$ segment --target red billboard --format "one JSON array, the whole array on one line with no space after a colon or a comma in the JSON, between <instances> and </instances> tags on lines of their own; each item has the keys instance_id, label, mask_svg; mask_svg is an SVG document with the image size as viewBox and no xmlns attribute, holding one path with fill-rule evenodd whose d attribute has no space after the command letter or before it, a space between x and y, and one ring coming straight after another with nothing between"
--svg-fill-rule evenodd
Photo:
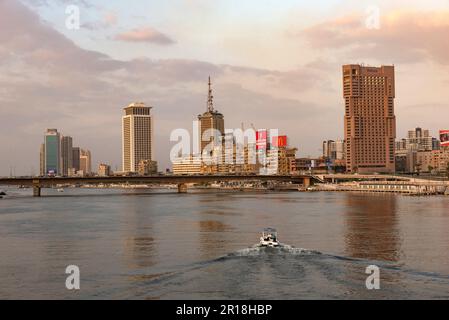
<instances>
[{"instance_id":1,"label":"red billboard","mask_svg":"<svg viewBox=\"0 0 449 320\"><path fill-rule=\"evenodd\" d=\"M267 130L265 129L261 129L256 132L256 150L266 150L267 148Z\"/></svg>"},{"instance_id":2,"label":"red billboard","mask_svg":"<svg viewBox=\"0 0 449 320\"><path fill-rule=\"evenodd\" d=\"M286 147L287 145L287 136L285 135L283 136L277 136L272 138L272 146L278 148L282 147Z\"/></svg>"},{"instance_id":3,"label":"red billboard","mask_svg":"<svg viewBox=\"0 0 449 320\"><path fill-rule=\"evenodd\" d=\"M449 146L449 130L440 130L440 136L441 146Z\"/></svg>"}]
</instances>

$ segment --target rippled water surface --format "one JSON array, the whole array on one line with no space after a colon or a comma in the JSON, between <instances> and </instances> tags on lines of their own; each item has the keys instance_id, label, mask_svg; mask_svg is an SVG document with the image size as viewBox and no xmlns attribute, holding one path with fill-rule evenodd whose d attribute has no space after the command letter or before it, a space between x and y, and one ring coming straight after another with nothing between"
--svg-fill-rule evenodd
<instances>
[{"instance_id":1,"label":"rippled water surface","mask_svg":"<svg viewBox=\"0 0 449 320\"><path fill-rule=\"evenodd\" d=\"M192 192L180 195L171 191L69 189L62 193L44 189L42 198L31 198L31 190L7 189L8 196L0 200L0 298L170 299L228 299L307 299L311 298L334 299L449 298L449 197L409 197L397 195L374 195L350 193L284 193ZM282 248L259 248L255 246L263 227L277 227ZM65 289L65 267L76 264L81 269L81 290L75 292ZM380 267L381 290L366 290L366 267L374 264Z\"/></svg>"}]
</instances>

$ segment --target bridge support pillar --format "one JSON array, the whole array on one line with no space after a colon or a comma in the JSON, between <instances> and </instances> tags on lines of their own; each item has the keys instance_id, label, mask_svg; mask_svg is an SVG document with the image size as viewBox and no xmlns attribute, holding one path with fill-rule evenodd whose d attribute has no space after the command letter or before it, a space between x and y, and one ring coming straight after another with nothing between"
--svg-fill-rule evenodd
<instances>
[{"instance_id":1,"label":"bridge support pillar","mask_svg":"<svg viewBox=\"0 0 449 320\"><path fill-rule=\"evenodd\" d=\"M310 177L304 177L303 182L304 187L306 188L310 186L311 182L311 181Z\"/></svg>"},{"instance_id":2,"label":"bridge support pillar","mask_svg":"<svg viewBox=\"0 0 449 320\"><path fill-rule=\"evenodd\" d=\"M178 184L178 193L187 193L187 185L185 183L182 183Z\"/></svg>"},{"instance_id":3,"label":"bridge support pillar","mask_svg":"<svg viewBox=\"0 0 449 320\"><path fill-rule=\"evenodd\" d=\"M41 197L41 187L36 185L34 185L33 188L33 197Z\"/></svg>"}]
</instances>

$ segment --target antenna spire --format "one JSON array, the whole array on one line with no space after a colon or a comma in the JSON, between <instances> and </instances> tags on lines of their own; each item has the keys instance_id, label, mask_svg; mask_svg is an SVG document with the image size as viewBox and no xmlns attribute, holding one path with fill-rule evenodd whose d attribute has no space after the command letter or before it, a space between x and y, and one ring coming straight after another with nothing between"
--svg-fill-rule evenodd
<instances>
[{"instance_id":1,"label":"antenna spire","mask_svg":"<svg viewBox=\"0 0 449 320\"><path fill-rule=\"evenodd\" d=\"M208 96L207 107L207 111L212 113L214 111L213 102L213 98L211 84L211 79L209 75L208 88Z\"/></svg>"}]
</instances>

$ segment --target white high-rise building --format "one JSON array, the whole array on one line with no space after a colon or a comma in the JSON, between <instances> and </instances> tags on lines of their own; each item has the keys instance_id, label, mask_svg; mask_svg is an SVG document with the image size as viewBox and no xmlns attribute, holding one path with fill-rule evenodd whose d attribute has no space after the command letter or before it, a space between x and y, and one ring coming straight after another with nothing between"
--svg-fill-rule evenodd
<instances>
[{"instance_id":1,"label":"white high-rise building","mask_svg":"<svg viewBox=\"0 0 449 320\"><path fill-rule=\"evenodd\" d=\"M122 118L122 170L125 172L137 172L139 162L143 160L153 161L153 124L152 117L150 113L151 107L146 107L144 103L134 103L125 108L124 107L125 114Z\"/></svg>"}]
</instances>

